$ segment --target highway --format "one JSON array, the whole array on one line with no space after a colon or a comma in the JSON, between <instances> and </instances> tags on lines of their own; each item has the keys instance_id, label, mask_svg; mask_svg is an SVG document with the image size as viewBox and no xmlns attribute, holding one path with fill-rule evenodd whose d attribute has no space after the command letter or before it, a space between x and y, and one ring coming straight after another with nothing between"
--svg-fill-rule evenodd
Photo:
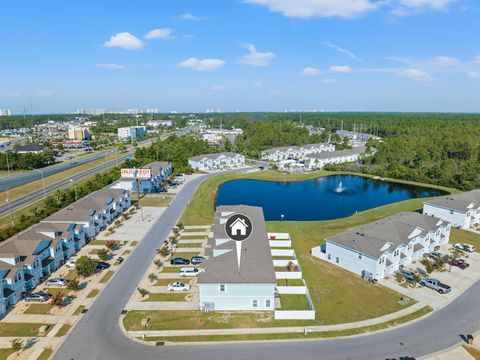
<instances>
[{"instance_id":1,"label":"highway","mask_svg":"<svg viewBox=\"0 0 480 360\"><path fill-rule=\"evenodd\" d=\"M340 360L353 359L357 360L396 359L406 356L417 357L433 353L456 344L461 341L460 334L471 334L480 329L480 281L476 283L453 302L444 308L421 320L392 329L360 336L307 341L268 342L225 344L180 345L159 347L145 345L128 339L121 330L119 324L119 317L128 300L155 257L155 249L160 247L184 210L199 184L212 175L205 175L187 183L183 189L128 258L65 340L54 356L55 360L131 360L135 359L194 360L202 359L215 360L284 360L299 359L306 360L315 359Z\"/></svg>"},{"instance_id":2,"label":"highway","mask_svg":"<svg viewBox=\"0 0 480 360\"><path fill-rule=\"evenodd\" d=\"M71 184L70 179L74 182L84 179L98 172L123 161L132 154L124 154L117 159L109 160L106 162L91 168L50 185L45 186L45 192L47 195L61 188ZM9 205L7 203L0 205L0 214L3 216L8 214L9 206L12 212L24 206L29 203L36 201L42 198L44 194L43 186L40 188L21 197L11 201Z\"/></svg>"}]
</instances>

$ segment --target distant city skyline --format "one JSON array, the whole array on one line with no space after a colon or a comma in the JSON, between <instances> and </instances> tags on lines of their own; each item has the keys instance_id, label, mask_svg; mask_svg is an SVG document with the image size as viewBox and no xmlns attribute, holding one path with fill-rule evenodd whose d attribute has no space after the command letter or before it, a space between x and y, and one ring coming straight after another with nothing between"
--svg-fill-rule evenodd
<instances>
[{"instance_id":1,"label":"distant city skyline","mask_svg":"<svg viewBox=\"0 0 480 360\"><path fill-rule=\"evenodd\" d=\"M32 113L72 113L79 109L103 109L114 111L133 109L156 109L160 112L205 112L208 108L225 112L248 111L284 111L289 109L327 111L446 112L480 112L480 46L476 40L480 35L480 5L475 0L393 0L389 1L359 0L246 0L161 2L139 1L66 2L55 0L47 2L4 3L1 7L4 16L0 25L1 40L5 55L0 58L0 109L10 109L13 114Z\"/></svg>"}]
</instances>

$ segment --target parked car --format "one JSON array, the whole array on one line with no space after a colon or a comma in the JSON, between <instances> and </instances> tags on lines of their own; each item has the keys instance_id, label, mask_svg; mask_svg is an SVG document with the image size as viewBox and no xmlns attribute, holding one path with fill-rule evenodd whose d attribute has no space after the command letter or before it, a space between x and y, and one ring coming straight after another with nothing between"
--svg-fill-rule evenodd
<instances>
[{"instance_id":1,"label":"parked car","mask_svg":"<svg viewBox=\"0 0 480 360\"><path fill-rule=\"evenodd\" d=\"M170 261L171 266L172 265L190 265L190 260L183 258L175 258Z\"/></svg>"},{"instance_id":2,"label":"parked car","mask_svg":"<svg viewBox=\"0 0 480 360\"><path fill-rule=\"evenodd\" d=\"M449 261L449 265L458 267L463 270L469 267L469 264L464 260L466 259L450 259Z\"/></svg>"},{"instance_id":3,"label":"parked car","mask_svg":"<svg viewBox=\"0 0 480 360\"><path fill-rule=\"evenodd\" d=\"M423 278L419 281L421 285L427 287L436 291L439 293L444 294L448 293L451 291L451 287L447 285L440 282L439 280L431 278Z\"/></svg>"},{"instance_id":4,"label":"parked car","mask_svg":"<svg viewBox=\"0 0 480 360\"><path fill-rule=\"evenodd\" d=\"M196 277L200 271L199 270L199 269L192 267L184 267L186 268L182 268L181 267L179 276L182 277Z\"/></svg>"},{"instance_id":5,"label":"parked car","mask_svg":"<svg viewBox=\"0 0 480 360\"><path fill-rule=\"evenodd\" d=\"M72 259L72 260L67 261L65 264L66 267L70 269L74 269L75 267L75 260Z\"/></svg>"},{"instance_id":6,"label":"parked car","mask_svg":"<svg viewBox=\"0 0 480 360\"><path fill-rule=\"evenodd\" d=\"M401 274L406 281L407 282L413 284L415 281L415 272L410 270L400 269L398 272Z\"/></svg>"},{"instance_id":7,"label":"parked car","mask_svg":"<svg viewBox=\"0 0 480 360\"><path fill-rule=\"evenodd\" d=\"M200 256L193 256L191 259L191 264L193 265L197 265L202 263L204 259L204 257Z\"/></svg>"},{"instance_id":8,"label":"parked car","mask_svg":"<svg viewBox=\"0 0 480 360\"><path fill-rule=\"evenodd\" d=\"M191 288L191 286L190 285L183 282L173 282L168 285L168 291L172 292L176 292L181 291L186 292L190 290Z\"/></svg>"},{"instance_id":9,"label":"parked car","mask_svg":"<svg viewBox=\"0 0 480 360\"><path fill-rule=\"evenodd\" d=\"M45 302L49 300L50 299L50 295L44 292L36 292L38 293L33 293L26 297L25 300L27 302Z\"/></svg>"},{"instance_id":10,"label":"parked car","mask_svg":"<svg viewBox=\"0 0 480 360\"><path fill-rule=\"evenodd\" d=\"M427 255L427 256L434 260L444 260L445 258L446 257L442 254L438 252L433 252L428 254Z\"/></svg>"},{"instance_id":11,"label":"parked car","mask_svg":"<svg viewBox=\"0 0 480 360\"><path fill-rule=\"evenodd\" d=\"M47 280L45 283L46 286L55 286L62 287L67 285L68 283L68 281L63 278L59 277L61 278L56 278Z\"/></svg>"},{"instance_id":12,"label":"parked car","mask_svg":"<svg viewBox=\"0 0 480 360\"><path fill-rule=\"evenodd\" d=\"M109 268L110 266L111 265L107 263L102 261L100 261L96 263L96 270L104 270Z\"/></svg>"},{"instance_id":13,"label":"parked car","mask_svg":"<svg viewBox=\"0 0 480 360\"><path fill-rule=\"evenodd\" d=\"M193 174L192 171L188 171L184 174L189 176Z\"/></svg>"},{"instance_id":14,"label":"parked car","mask_svg":"<svg viewBox=\"0 0 480 360\"><path fill-rule=\"evenodd\" d=\"M454 246L455 249L462 251L471 252L475 252L476 250L475 246L468 244L466 244L456 243Z\"/></svg>"}]
</instances>

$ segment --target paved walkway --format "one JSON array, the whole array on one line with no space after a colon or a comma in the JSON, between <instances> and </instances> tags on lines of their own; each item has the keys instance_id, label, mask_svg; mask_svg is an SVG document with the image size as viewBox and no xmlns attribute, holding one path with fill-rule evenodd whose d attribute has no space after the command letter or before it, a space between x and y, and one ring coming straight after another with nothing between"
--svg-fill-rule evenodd
<instances>
[{"instance_id":1,"label":"paved walkway","mask_svg":"<svg viewBox=\"0 0 480 360\"><path fill-rule=\"evenodd\" d=\"M476 360L461 346L455 348L442 353L431 356L429 356L421 358L421 360Z\"/></svg>"}]
</instances>

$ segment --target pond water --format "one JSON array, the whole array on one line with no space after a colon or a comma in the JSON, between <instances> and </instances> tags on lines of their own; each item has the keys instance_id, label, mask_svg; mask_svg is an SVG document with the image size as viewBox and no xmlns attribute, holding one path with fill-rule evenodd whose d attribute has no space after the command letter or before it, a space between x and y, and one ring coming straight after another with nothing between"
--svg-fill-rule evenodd
<instances>
[{"instance_id":1,"label":"pond water","mask_svg":"<svg viewBox=\"0 0 480 360\"><path fill-rule=\"evenodd\" d=\"M295 182L268 181L254 180L234 180L222 184L218 190L215 205L236 205L241 204L262 207L266 220L273 221L281 220L282 216L284 221L328 220L350 216L355 213L388 204L410 199L444 195L444 191L411 185L382 181L353 175L324 176L317 179Z\"/></svg>"}]
</instances>

